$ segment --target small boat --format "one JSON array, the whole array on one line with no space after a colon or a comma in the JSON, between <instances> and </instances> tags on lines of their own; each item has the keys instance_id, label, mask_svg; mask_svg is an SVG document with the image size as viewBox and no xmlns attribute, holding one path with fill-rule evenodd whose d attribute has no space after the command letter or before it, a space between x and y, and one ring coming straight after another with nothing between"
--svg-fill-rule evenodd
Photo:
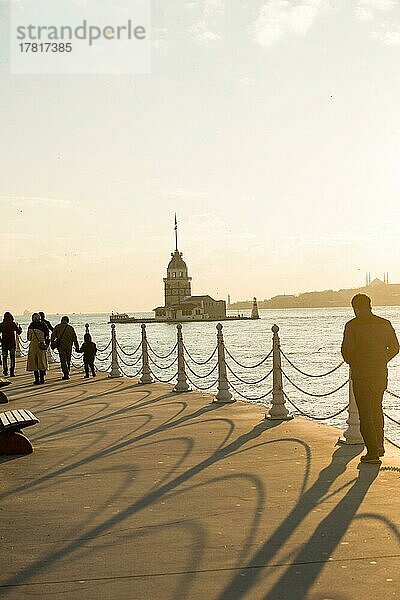
<instances>
[{"instance_id":1,"label":"small boat","mask_svg":"<svg viewBox=\"0 0 400 600\"><path fill-rule=\"evenodd\" d=\"M135 317L131 317L126 313L115 313L117 314L111 313L109 322L112 323L131 323L136 322L136 318Z\"/></svg>"}]
</instances>

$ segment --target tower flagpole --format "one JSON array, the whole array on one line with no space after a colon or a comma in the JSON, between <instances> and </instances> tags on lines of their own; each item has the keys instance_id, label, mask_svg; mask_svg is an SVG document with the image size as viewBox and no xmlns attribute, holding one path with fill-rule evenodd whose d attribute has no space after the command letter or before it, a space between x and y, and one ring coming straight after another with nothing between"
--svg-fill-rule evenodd
<instances>
[{"instance_id":1,"label":"tower flagpole","mask_svg":"<svg viewBox=\"0 0 400 600\"><path fill-rule=\"evenodd\" d=\"M175 224L174 228L175 234L175 250L178 251L178 234L177 227L178 229L177 222L177 216L175 212Z\"/></svg>"}]
</instances>

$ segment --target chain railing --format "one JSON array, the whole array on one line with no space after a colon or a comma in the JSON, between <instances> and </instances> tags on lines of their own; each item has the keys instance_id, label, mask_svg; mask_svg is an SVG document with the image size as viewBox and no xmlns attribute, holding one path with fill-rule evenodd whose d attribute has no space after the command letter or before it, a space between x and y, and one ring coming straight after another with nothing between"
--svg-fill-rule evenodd
<instances>
[{"instance_id":1,"label":"chain railing","mask_svg":"<svg viewBox=\"0 0 400 600\"><path fill-rule=\"evenodd\" d=\"M320 374L310 374L305 372L296 366L281 349L280 351L282 356L289 364L291 366L298 372L304 376L312 378L322 378L327 376L333 373L343 366L346 362L342 361L336 366L330 370L324 373Z\"/></svg>"},{"instance_id":2,"label":"chain railing","mask_svg":"<svg viewBox=\"0 0 400 600\"><path fill-rule=\"evenodd\" d=\"M134 350L130 347L124 347L118 342L116 334L116 325L111 323L111 339L104 348L98 349L96 360L96 370L103 373L108 373L110 378L122 377L139 378L139 384L148 385L156 381L166 384L175 383L173 390L177 392L190 392L189 383L194 389L215 393L214 402L223 404L235 402L235 396L252 402L268 402L269 408L265 418L273 420L290 420L294 416L289 412L288 405L292 407L296 414L318 421L329 421L348 411L347 428L344 432L342 442L348 444L361 444L362 440L359 427L359 418L354 396L350 370L347 380L327 391L317 391L311 390L295 381L293 375L286 372L289 367L305 378L319 379L328 377L338 371L344 365L343 361L323 373L311 373L295 364L281 348L277 325L272 326L272 349L263 357L254 364L246 364L233 355L225 345L222 324L217 325L216 346L209 356L203 359L187 347L182 336L182 325L178 323L176 342L168 352L160 353L147 341L146 324L141 325L141 340ZM330 414L318 414L304 406L300 400L294 400L284 389L284 381L301 394L309 398L322 399L336 394L348 386L348 402ZM27 355L29 348L29 341L17 336L17 351L21 357ZM258 371L255 379L246 379L236 368L247 370L259 369L267 366L264 373ZM82 369L82 355L74 353L72 365L77 368ZM400 426L400 420L391 415L385 410L384 415L387 420L394 425ZM59 362L58 356L49 349L48 354L49 362ZM393 398L400 399L400 395L390 390L385 391ZM261 392L256 394L246 391L253 386ZM265 385L272 375L272 385L265 390ZM267 364L270 357L273 365L268 369ZM88 323L85 332L90 332Z\"/></svg>"}]
</instances>

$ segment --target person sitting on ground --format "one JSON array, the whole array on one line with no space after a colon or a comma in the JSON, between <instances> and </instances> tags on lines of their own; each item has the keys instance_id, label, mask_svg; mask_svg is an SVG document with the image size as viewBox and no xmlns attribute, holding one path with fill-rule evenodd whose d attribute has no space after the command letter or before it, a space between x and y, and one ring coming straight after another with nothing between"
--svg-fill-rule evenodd
<instances>
[{"instance_id":1,"label":"person sitting on ground","mask_svg":"<svg viewBox=\"0 0 400 600\"><path fill-rule=\"evenodd\" d=\"M39 311L39 314L42 322L45 323L48 328L49 332L52 332L54 328L53 327L51 323L45 318L45 314L43 311Z\"/></svg>"},{"instance_id":2,"label":"person sitting on ground","mask_svg":"<svg viewBox=\"0 0 400 600\"><path fill-rule=\"evenodd\" d=\"M87 332L84 336L84 342L79 350L80 353L83 353L83 358L85 374L84 378L89 378L89 368L94 378L96 375L94 361L97 351L96 344L92 340L92 336Z\"/></svg>"},{"instance_id":3,"label":"person sitting on ground","mask_svg":"<svg viewBox=\"0 0 400 600\"><path fill-rule=\"evenodd\" d=\"M72 346L74 345L76 351L79 352L79 345L76 333L73 327L69 324L69 320L68 316L63 316L60 323L54 327L51 337L51 347L56 350L57 348L60 358L61 367L63 374L62 380L68 380L70 375L70 371L72 351Z\"/></svg>"},{"instance_id":4,"label":"person sitting on ground","mask_svg":"<svg viewBox=\"0 0 400 600\"><path fill-rule=\"evenodd\" d=\"M45 375L48 368L47 353L47 349L49 342L49 334L47 326L40 320L40 316L37 312L32 315L32 321L27 330L27 338L30 343L29 346L27 361L27 372L34 371L34 384L43 384L45 381Z\"/></svg>"},{"instance_id":5,"label":"person sitting on ground","mask_svg":"<svg viewBox=\"0 0 400 600\"><path fill-rule=\"evenodd\" d=\"M3 321L0 324L0 331L2 338L1 344L2 344L3 373L6 377L8 374L8 354L10 357L10 377L15 377L15 363L16 341L16 334L19 335L22 333L22 328L15 322L12 314L8 311L4 313Z\"/></svg>"},{"instance_id":6,"label":"person sitting on ground","mask_svg":"<svg viewBox=\"0 0 400 600\"><path fill-rule=\"evenodd\" d=\"M399 343L390 321L377 316L371 312L371 300L366 294L358 294L353 297L352 302L355 318L346 323L342 345L342 355L346 363L350 365L354 396L358 409L360 421L360 429L367 451L365 455L361 457L361 462L376 464L381 464L379 457L384 455L384 419L382 406L383 394L387 387L387 364L399 351Z\"/></svg>"}]
</instances>

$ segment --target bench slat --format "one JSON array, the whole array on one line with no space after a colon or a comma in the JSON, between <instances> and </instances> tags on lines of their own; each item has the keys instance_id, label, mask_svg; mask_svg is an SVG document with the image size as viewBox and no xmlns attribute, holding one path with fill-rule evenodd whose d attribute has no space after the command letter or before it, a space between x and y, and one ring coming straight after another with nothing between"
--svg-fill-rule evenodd
<instances>
[{"instance_id":1,"label":"bench slat","mask_svg":"<svg viewBox=\"0 0 400 600\"><path fill-rule=\"evenodd\" d=\"M32 420L38 420L33 413L29 410L25 409L25 411L29 416Z\"/></svg>"},{"instance_id":2,"label":"bench slat","mask_svg":"<svg viewBox=\"0 0 400 600\"><path fill-rule=\"evenodd\" d=\"M22 415L21 415L19 410L17 409L16 409L12 411L13 416L16 420L18 422L25 422L26 418Z\"/></svg>"},{"instance_id":3,"label":"bench slat","mask_svg":"<svg viewBox=\"0 0 400 600\"><path fill-rule=\"evenodd\" d=\"M16 423L17 421L14 416L13 417L12 411L6 411L5 414L8 419L10 423Z\"/></svg>"},{"instance_id":4,"label":"bench slat","mask_svg":"<svg viewBox=\"0 0 400 600\"><path fill-rule=\"evenodd\" d=\"M23 416L24 420L31 420L32 418L32 413L29 414L27 410L23 409L19 409L19 413Z\"/></svg>"},{"instance_id":5,"label":"bench slat","mask_svg":"<svg viewBox=\"0 0 400 600\"><path fill-rule=\"evenodd\" d=\"M28 420L32 420L31 419L28 415L26 415L24 410L22 409L17 409L13 411L13 414L19 423L24 423Z\"/></svg>"},{"instance_id":6,"label":"bench slat","mask_svg":"<svg viewBox=\"0 0 400 600\"><path fill-rule=\"evenodd\" d=\"M3 427L7 427L5 426L9 425L9 422L5 414L3 413L0 414L0 419L3 426Z\"/></svg>"},{"instance_id":7,"label":"bench slat","mask_svg":"<svg viewBox=\"0 0 400 600\"><path fill-rule=\"evenodd\" d=\"M39 423L39 420L30 410L24 409L24 411L29 417L33 422L33 424Z\"/></svg>"}]
</instances>

